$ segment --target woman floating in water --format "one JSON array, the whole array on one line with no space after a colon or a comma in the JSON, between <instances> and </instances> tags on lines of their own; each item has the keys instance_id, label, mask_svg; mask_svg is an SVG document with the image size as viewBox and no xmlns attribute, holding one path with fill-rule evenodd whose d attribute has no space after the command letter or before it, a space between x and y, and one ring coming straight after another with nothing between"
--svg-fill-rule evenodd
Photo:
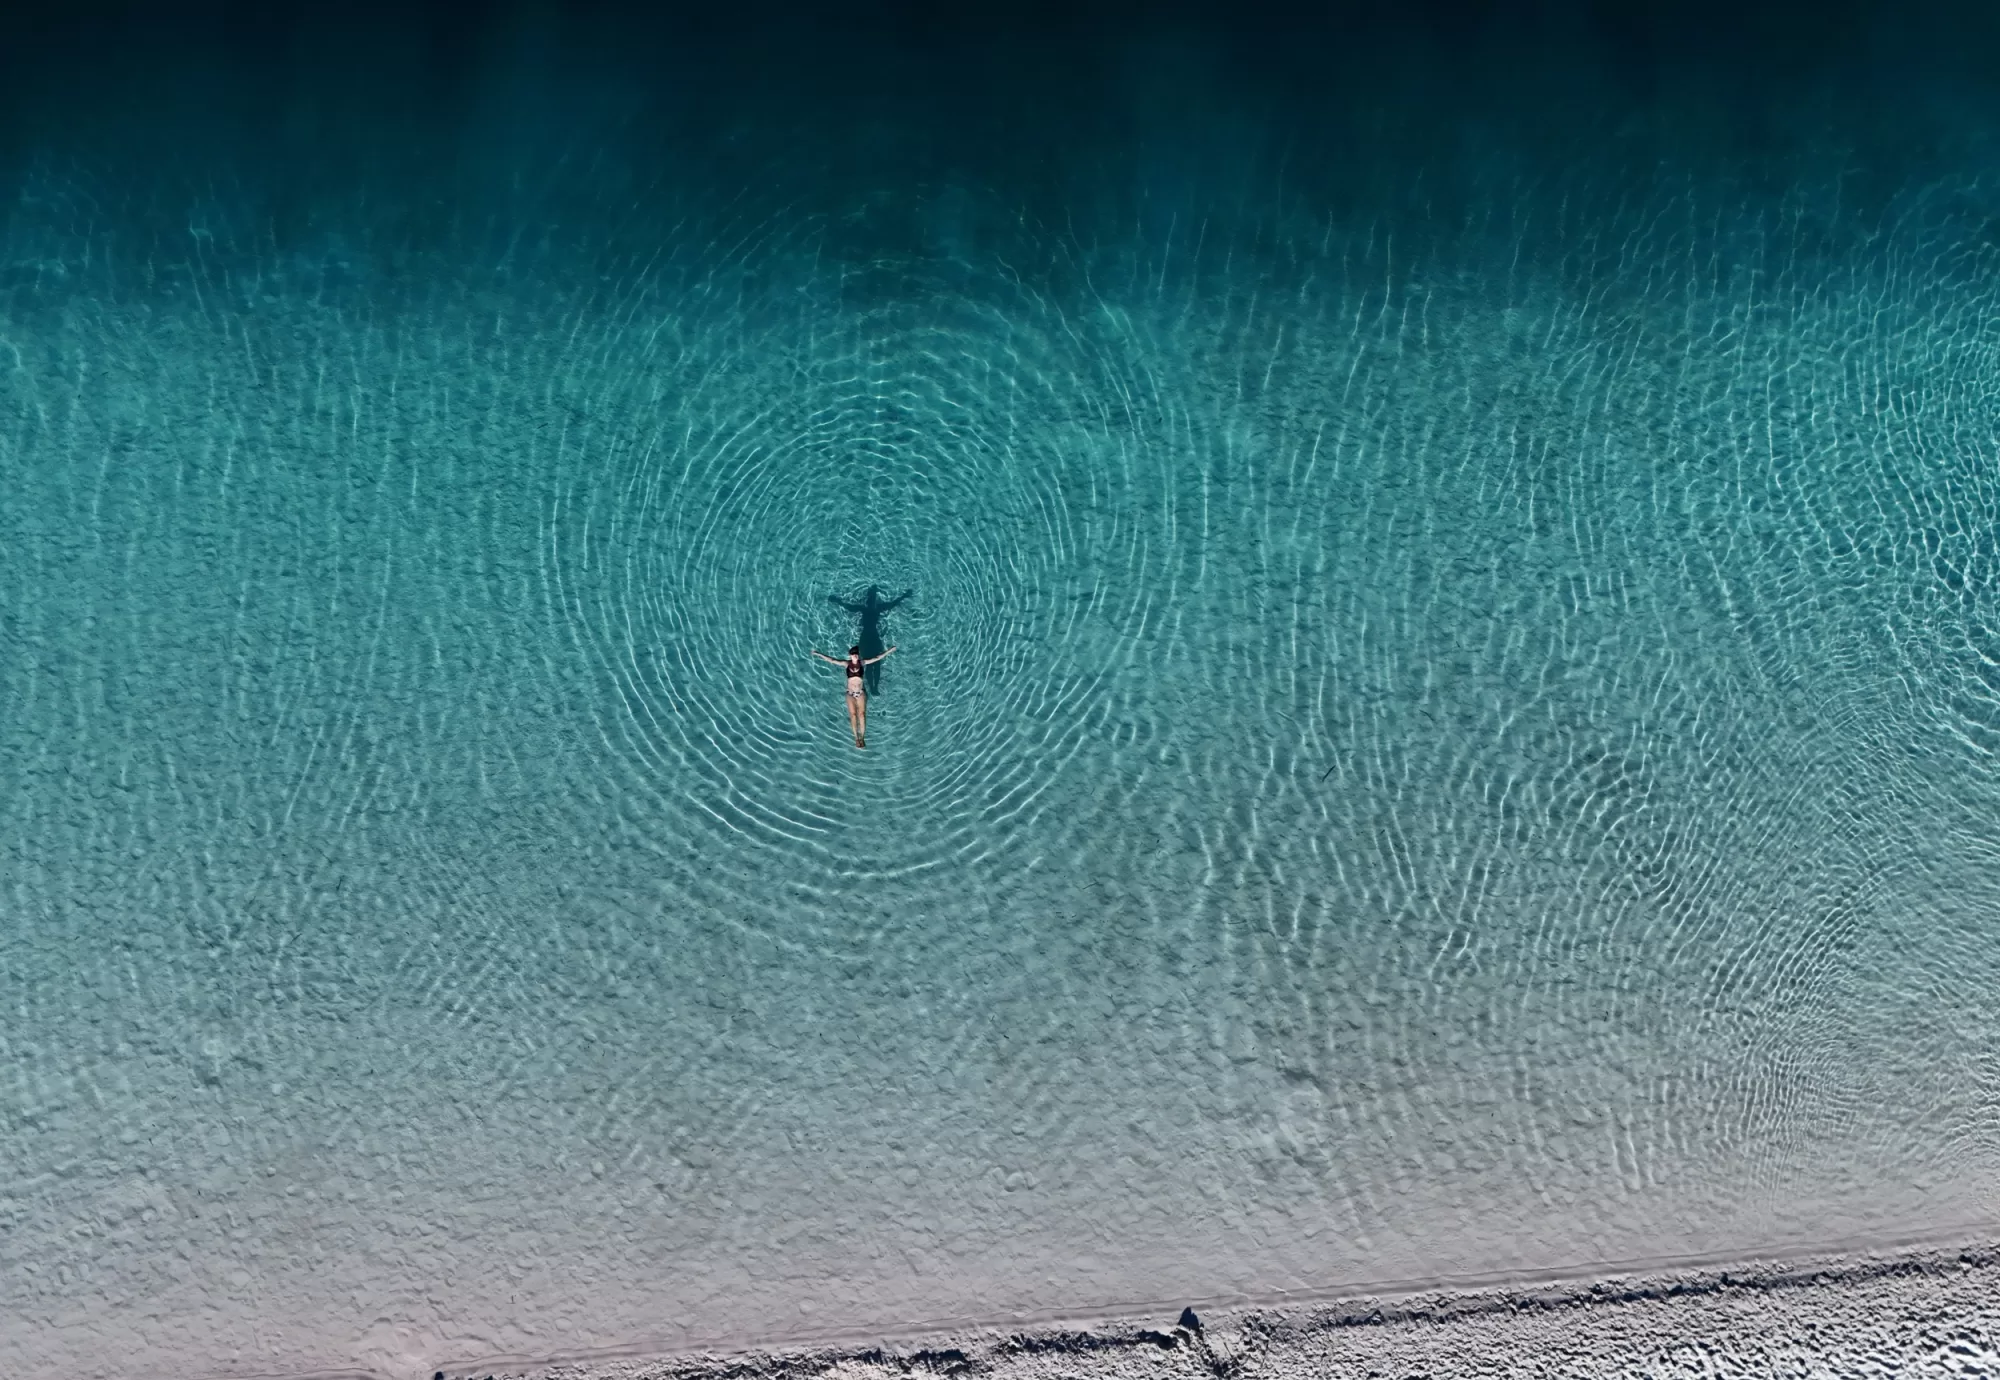
<instances>
[{"instance_id":1,"label":"woman floating in water","mask_svg":"<svg viewBox=\"0 0 2000 1380\"><path fill-rule=\"evenodd\" d=\"M867 698L864 673L866 667L882 660L896 649L893 645L875 657L862 659L860 645L851 646L845 662L814 650L810 654L828 663L844 667L847 677L847 708L856 748L865 748L865 739L867 712Z\"/></svg>"}]
</instances>

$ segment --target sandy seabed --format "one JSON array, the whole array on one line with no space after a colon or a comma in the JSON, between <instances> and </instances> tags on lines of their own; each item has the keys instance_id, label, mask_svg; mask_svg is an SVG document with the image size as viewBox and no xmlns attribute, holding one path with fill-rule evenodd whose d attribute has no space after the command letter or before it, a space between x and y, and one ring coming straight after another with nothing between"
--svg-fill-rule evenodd
<instances>
[{"instance_id":1,"label":"sandy seabed","mask_svg":"<svg viewBox=\"0 0 2000 1380\"><path fill-rule=\"evenodd\" d=\"M495 1358L439 1371L446 1380L728 1380L793 1377L881 1380L907 1376L1078 1377L1382 1377L1518 1376L1694 1377L2000 1376L2000 1237L1980 1243L1540 1284L1359 1296L1309 1305L1187 1312L1177 1319L1132 1317L771 1352L668 1357L600 1356L529 1365Z\"/></svg>"}]
</instances>

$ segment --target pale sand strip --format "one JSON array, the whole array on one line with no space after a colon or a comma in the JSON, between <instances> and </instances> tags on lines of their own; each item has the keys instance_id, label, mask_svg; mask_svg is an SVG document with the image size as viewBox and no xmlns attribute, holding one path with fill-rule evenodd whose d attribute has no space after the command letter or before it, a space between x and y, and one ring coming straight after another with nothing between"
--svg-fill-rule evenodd
<instances>
[{"instance_id":1,"label":"pale sand strip","mask_svg":"<svg viewBox=\"0 0 2000 1380\"><path fill-rule=\"evenodd\" d=\"M447 1380L771 1380L824 1376L834 1380L894 1380L930 1376L993 1377L997 1380L1115 1377L1119 1380L1252 1380L1256 1377L1454 1377L1458 1376L1697 1377L2000 1376L2000 1240L1971 1244L1528 1286L1355 1297L1316 1306L1221 1311L1195 1319L1200 1329L1179 1326L1170 1318L932 1336L879 1345L647 1359L605 1356L543 1366L491 1361L446 1368Z\"/></svg>"}]
</instances>

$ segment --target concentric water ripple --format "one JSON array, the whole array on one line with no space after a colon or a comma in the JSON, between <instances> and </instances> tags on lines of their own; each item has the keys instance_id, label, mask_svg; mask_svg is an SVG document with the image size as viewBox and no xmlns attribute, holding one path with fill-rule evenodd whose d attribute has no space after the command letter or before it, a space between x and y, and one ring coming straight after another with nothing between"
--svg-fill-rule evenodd
<instances>
[{"instance_id":1,"label":"concentric water ripple","mask_svg":"<svg viewBox=\"0 0 2000 1380\"><path fill-rule=\"evenodd\" d=\"M569 403L582 420L559 454L544 537L553 603L617 690L618 713L601 720L603 769L704 857L701 902L788 945L864 946L888 919L857 887L961 888L939 874L979 879L963 891L1007 887L1017 873L1073 848L1097 817L1074 810L1075 774L1106 731L1113 677L1148 620L1159 523L1155 499L1134 481L1145 441L1130 404L1133 362L1016 283L943 264L929 270L874 268L868 308L844 309L850 283L799 282L781 312L730 289L746 269L729 264L704 291L725 303L690 321L672 313L681 285L647 287L668 320L657 343L597 368ZM839 672L807 657L811 648L836 655L866 634L868 654L898 648L871 676L870 748L848 747ZM698 368L677 367L667 333L700 337ZM741 902L784 880L781 910L759 915Z\"/></svg>"}]
</instances>

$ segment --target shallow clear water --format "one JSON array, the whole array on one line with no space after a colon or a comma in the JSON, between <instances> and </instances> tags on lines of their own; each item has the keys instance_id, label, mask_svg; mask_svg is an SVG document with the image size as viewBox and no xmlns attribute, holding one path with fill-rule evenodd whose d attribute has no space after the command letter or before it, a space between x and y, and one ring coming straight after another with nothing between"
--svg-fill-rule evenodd
<instances>
[{"instance_id":1,"label":"shallow clear water","mask_svg":"<svg viewBox=\"0 0 2000 1380\"><path fill-rule=\"evenodd\" d=\"M0 1349L31 1373L171 1375L356 1365L414 1374L453 1356L736 1341L1905 1235L1994 1216L2000 1205L2000 548L2000 271L1990 190L1948 177L1858 203L1834 161L1779 186L1641 172L1608 134L1509 164L1503 137L1472 151L1441 199L1338 206L1253 124L1183 158L1174 139L1076 152L1067 190L806 137L663 170L601 124L505 144L459 181L370 172L315 201L307 174L197 149L144 172L91 148L21 160L0 230L0 760L7 997L0 1023ZM848 741L833 651L883 645L865 753Z\"/></svg>"}]
</instances>

